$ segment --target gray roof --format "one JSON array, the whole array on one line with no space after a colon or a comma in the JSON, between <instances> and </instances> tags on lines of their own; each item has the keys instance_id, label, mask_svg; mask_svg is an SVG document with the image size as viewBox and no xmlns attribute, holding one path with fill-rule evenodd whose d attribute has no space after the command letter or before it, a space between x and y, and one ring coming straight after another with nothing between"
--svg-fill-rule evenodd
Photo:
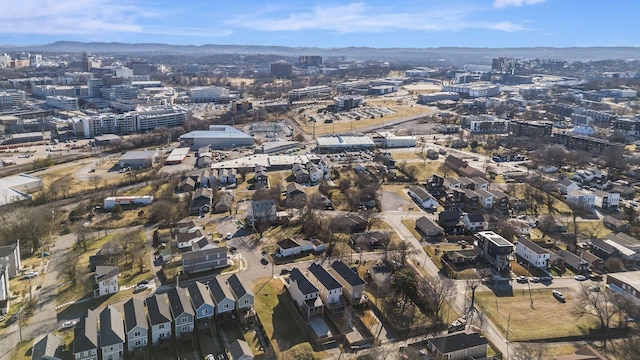
<instances>
[{"instance_id":1,"label":"gray roof","mask_svg":"<svg viewBox=\"0 0 640 360\"><path fill-rule=\"evenodd\" d=\"M610 240L620 245L631 249L636 248L640 246L640 241L633 237L624 233L621 232L614 234L609 234L604 238Z\"/></svg>"},{"instance_id":2,"label":"gray roof","mask_svg":"<svg viewBox=\"0 0 640 360\"><path fill-rule=\"evenodd\" d=\"M153 158L153 157L157 156L157 151L153 150L147 150L143 151L129 151L124 154L119 160L121 161L126 160L144 160Z\"/></svg>"},{"instance_id":3,"label":"gray roof","mask_svg":"<svg viewBox=\"0 0 640 360\"><path fill-rule=\"evenodd\" d=\"M479 213L468 213L467 216L470 222L484 222L485 220L483 214Z\"/></svg>"},{"instance_id":4,"label":"gray roof","mask_svg":"<svg viewBox=\"0 0 640 360\"><path fill-rule=\"evenodd\" d=\"M342 288L342 285L325 269L320 265L316 263L312 263L308 270L326 289L331 290L335 289Z\"/></svg>"},{"instance_id":5,"label":"gray roof","mask_svg":"<svg viewBox=\"0 0 640 360\"><path fill-rule=\"evenodd\" d=\"M102 281L100 280L110 278L119 274L119 268L114 266L96 266L96 269L97 281Z\"/></svg>"},{"instance_id":6,"label":"gray roof","mask_svg":"<svg viewBox=\"0 0 640 360\"><path fill-rule=\"evenodd\" d=\"M192 302L194 308L197 309L201 307L202 305L206 304L212 307L215 307L215 303L214 303L210 292L206 285L198 281L192 283L188 286L189 296Z\"/></svg>"},{"instance_id":7,"label":"gray roof","mask_svg":"<svg viewBox=\"0 0 640 360\"><path fill-rule=\"evenodd\" d=\"M436 230L441 232L445 230L434 221L424 216L422 216L416 220L416 226L417 228L422 230L423 231Z\"/></svg>"},{"instance_id":8,"label":"gray roof","mask_svg":"<svg viewBox=\"0 0 640 360\"><path fill-rule=\"evenodd\" d=\"M209 289L216 304L220 303L226 299L229 299L233 301L233 296L230 291L230 289L226 286L222 286L218 278L213 278L209 283Z\"/></svg>"},{"instance_id":9,"label":"gray roof","mask_svg":"<svg viewBox=\"0 0 640 360\"><path fill-rule=\"evenodd\" d=\"M226 139L233 138L250 139L253 137L241 131L230 126L226 125L216 125L210 127L210 130L198 130L187 133L180 136L180 139L189 139L202 138L206 139L217 138Z\"/></svg>"},{"instance_id":10,"label":"gray roof","mask_svg":"<svg viewBox=\"0 0 640 360\"><path fill-rule=\"evenodd\" d=\"M352 286L362 285L367 284L356 272L341 261L336 259L331 265L332 269L341 277L348 283Z\"/></svg>"},{"instance_id":11,"label":"gray roof","mask_svg":"<svg viewBox=\"0 0 640 360\"><path fill-rule=\"evenodd\" d=\"M424 201L428 199L433 199L433 196L426 191L426 189L420 186L411 186L409 190L415 194L421 201Z\"/></svg>"},{"instance_id":12,"label":"gray roof","mask_svg":"<svg viewBox=\"0 0 640 360\"><path fill-rule=\"evenodd\" d=\"M171 312L167 303L167 294L155 294L152 296L147 298L146 301L147 308L150 326L166 323L172 321Z\"/></svg>"},{"instance_id":13,"label":"gray roof","mask_svg":"<svg viewBox=\"0 0 640 360\"><path fill-rule=\"evenodd\" d=\"M319 291L300 270L295 267L291 269L289 277L290 282L296 282L298 288L303 294L307 294L316 293Z\"/></svg>"},{"instance_id":14,"label":"gray roof","mask_svg":"<svg viewBox=\"0 0 640 360\"><path fill-rule=\"evenodd\" d=\"M174 319L177 318L183 314L195 315L193 308L189 300L188 294L186 289L179 287L174 287L169 290L168 295L169 302Z\"/></svg>"},{"instance_id":15,"label":"gray roof","mask_svg":"<svg viewBox=\"0 0 640 360\"><path fill-rule=\"evenodd\" d=\"M92 350L98 348L98 341L97 312L88 309L84 316L80 318L74 329L74 333L73 352L76 353Z\"/></svg>"},{"instance_id":16,"label":"gray roof","mask_svg":"<svg viewBox=\"0 0 640 360\"><path fill-rule=\"evenodd\" d=\"M231 354L233 360L235 360L239 359L244 355L250 355L253 359L253 354L250 348L250 347L246 341L239 339L234 340L229 346L229 351Z\"/></svg>"},{"instance_id":17,"label":"gray roof","mask_svg":"<svg viewBox=\"0 0 640 360\"><path fill-rule=\"evenodd\" d=\"M127 333L136 327L136 326L145 329L149 328L145 311L144 300L137 298L130 298L123 306L125 318L125 327Z\"/></svg>"},{"instance_id":18,"label":"gray roof","mask_svg":"<svg viewBox=\"0 0 640 360\"><path fill-rule=\"evenodd\" d=\"M18 243L17 242L12 245L4 246L0 246L0 258L8 256L14 253L15 250Z\"/></svg>"},{"instance_id":19,"label":"gray roof","mask_svg":"<svg viewBox=\"0 0 640 360\"><path fill-rule=\"evenodd\" d=\"M103 347L124 343L125 339L124 325L122 316L116 309L109 305L100 313L100 346Z\"/></svg>"},{"instance_id":20,"label":"gray roof","mask_svg":"<svg viewBox=\"0 0 640 360\"><path fill-rule=\"evenodd\" d=\"M518 243L519 243L527 248L532 251L539 255L548 253L550 252L546 250L534 242L524 237L519 237L518 239Z\"/></svg>"},{"instance_id":21,"label":"gray roof","mask_svg":"<svg viewBox=\"0 0 640 360\"><path fill-rule=\"evenodd\" d=\"M247 294L248 294L252 296L254 295L249 291L247 289L244 285L240 280L236 274L234 274L227 279L227 283L231 289L232 292L236 298L236 299L240 299L241 298Z\"/></svg>"},{"instance_id":22,"label":"gray roof","mask_svg":"<svg viewBox=\"0 0 640 360\"><path fill-rule=\"evenodd\" d=\"M479 334L474 332L470 333L462 332L448 334L443 336L432 338L428 340L441 354L446 354L470 348L482 345L488 345L487 339Z\"/></svg>"},{"instance_id":23,"label":"gray roof","mask_svg":"<svg viewBox=\"0 0 640 360\"><path fill-rule=\"evenodd\" d=\"M33 345L32 354L32 360L40 360L46 356L50 358L53 357L60 359L62 358L62 354L64 347L64 338L52 334L48 334L39 341Z\"/></svg>"}]
</instances>

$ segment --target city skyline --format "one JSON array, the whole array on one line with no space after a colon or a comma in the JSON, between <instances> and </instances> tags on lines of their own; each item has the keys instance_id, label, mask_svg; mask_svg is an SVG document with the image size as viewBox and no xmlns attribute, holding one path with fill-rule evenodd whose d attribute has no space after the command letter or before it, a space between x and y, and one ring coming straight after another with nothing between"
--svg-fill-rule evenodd
<instances>
[{"instance_id":1,"label":"city skyline","mask_svg":"<svg viewBox=\"0 0 640 360\"><path fill-rule=\"evenodd\" d=\"M179 4L168 1L135 0L124 2L116 0L63 0L52 4L45 0L29 0L21 3L7 2L0 4L0 20L4 25L0 31L2 45L24 45L49 43L61 40L96 42L161 43L184 45L220 44L232 45L303 46L324 48L357 46L384 48L402 47L417 48L448 47L578 47L601 46L640 46L635 34L640 30L634 16L640 8L640 4L618 0L607 2L607 9L624 9L624 11L604 11L600 2L581 2L568 0L459 0L423 2L408 0L391 3L382 1L324 2L263 2L251 0L240 3L220 3L213 6L208 2L197 0L184 1Z\"/></svg>"}]
</instances>

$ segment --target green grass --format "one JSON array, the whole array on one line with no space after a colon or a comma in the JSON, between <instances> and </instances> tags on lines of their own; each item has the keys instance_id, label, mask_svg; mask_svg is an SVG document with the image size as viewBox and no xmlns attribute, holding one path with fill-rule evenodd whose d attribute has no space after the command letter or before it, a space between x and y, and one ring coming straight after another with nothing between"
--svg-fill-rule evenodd
<instances>
[{"instance_id":1,"label":"green grass","mask_svg":"<svg viewBox=\"0 0 640 360\"><path fill-rule=\"evenodd\" d=\"M524 341L582 335L594 324L592 317L576 315L573 310L574 303L578 300L576 294L568 289L561 289L567 299L565 304L558 302L553 296L550 289L533 289L530 297L528 289L514 291L513 296L496 297L493 292L479 292L475 294L476 303L504 335L509 327L509 341ZM530 304L533 299L533 306Z\"/></svg>"},{"instance_id":2,"label":"green grass","mask_svg":"<svg viewBox=\"0 0 640 360\"><path fill-rule=\"evenodd\" d=\"M254 284L253 288L255 296L255 302L254 306L256 313L264 328L267 337L272 343L276 352L283 352L299 344L306 343L309 341L304 330L299 327L297 321L292 317L301 315L291 313L290 309L282 302L291 300L287 298L289 296L284 288L284 284L279 279L265 278L257 280Z\"/></svg>"},{"instance_id":3,"label":"green grass","mask_svg":"<svg viewBox=\"0 0 640 360\"><path fill-rule=\"evenodd\" d=\"M416 220L410 219L405 219L401 220L401 222L412 234L418 241L421 241L423 237L416 228Z\"/></svg>"}]
</instances>

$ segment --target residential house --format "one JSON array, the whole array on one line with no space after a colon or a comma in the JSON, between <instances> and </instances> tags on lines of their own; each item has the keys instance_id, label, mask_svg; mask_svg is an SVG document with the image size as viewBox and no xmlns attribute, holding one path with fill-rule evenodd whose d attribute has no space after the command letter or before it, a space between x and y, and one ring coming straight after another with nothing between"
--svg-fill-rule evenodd
<instances>
[{"instance_id":1,"label":"residential house","mask_svg":"<svg viewBox=\"0 0 640 360\"><path fill-rule=\"evenodd\" d=\"M545 249L540 246L534 242L520 235L516 244L516 254L528 262L535 267L544 269L548 267L550 259L550 253Z\"/></svg>"},{"instance_id":2,"label":"residential house","mask_svg":"<svg viewBox=\"0 0 640 360\"><path fill-rule=\"evenodd\" d=\"M464 190L465 189L475 190L475 182L471 179L467 177L463 176L459 178L460 185L461 183L460 189Z\"/></svg>"},{"instance_id":3,"label":"residential house","mask_svg":"<svg viewBox=\"0 0 640 360\"><path fill-rule=\"evenodd\" d=\"M611 273L606 276L606 282L609 289L621 294L626 295L640 305L640 271L630 271L626 272Z\"/></svg>"},{"instance_id":4,"label":"residential house","mask_svg":"<svg viewBox=\"0 0 640 360\"><path fill-rule=\"evenodd\" d=\"M218 183L219 185L221 183L220 178L221 169L211 169L209 171L208 169L207 184L206 182L207 187L211 188L218 187ZM203 182L202 180L201 183Z\"/></svg>"},{"instance_id":5,"label":"residential house","mask_svg":"<svg viewBox=\"0 0 640 360\"><path fill-rule=\"evenodd\" d=\"M321 265L313 262L308 269L309 273L308 278L320 292L320 297L328 310L332 313L337 313L344 310L345 306L341 299L342 293L342 285Z\"/></svg>"},{"instance_id":6,"label":"residential house","mask_svg":"<svg viewBox=\"0 0 640 360\"><path fill-rule=\"evenodd\" d=\"M593 254L599 257L604 260L606 260L611 257L620 257L621 259L621 254L617 248L609 242L606 242L605 239L593 239L591 243L590 250Z\"/></svg>"},{"instance_id":7,"label":"residential house","mask_svg":"<svg viewBox=\"0 0 640 360\"><path fill-rule=\"evenodd\" d=\"M363 299L366 282L358 274L355 270L349 267L340 260L336 260L331 264L331 268L335 276L342 286L342 293L349 303L353 305L359 304Z\"/></svg>"},{"instance_id":8,"label":"residential house","mask_svg":"<svg viewBox=\"0 0 640 360\"><path fill-rule=\"evenodd\" d=\"M509 259L513 251L513 244L499 235L491 231L483 231L477 233L474 235L477 241L477 250L480 257L487 261L499 271L509 269L510 265Z\"/></svg>"},{"instance_id":9,"label":"residential house","mask_svg":"<svg viewBox=\"0 0 640 360\"><path fill-rule=\"evenodd\" d=\"M191 192L196 190L198 186L198 178L194 176L183 176L178 183L176 191L181 192Z\"/></svg>"},{"instance_id":10,"label":"residential house","mask_svg":"<svg viewBox=\"0 0 640 360\"><path fill-rule=\"evenodd\" d=\"M472 248L467 248L467 246L463 244L462 249L448 250L442 251L442 258L446 261L456 264L471 264L477 262L478 254L476 250Z\"/></svg>"},{"instance_id":11,"label":"residential house","mask_svg":"<svg viewBox=\"0 0 640 360\"><path fill-rule=\"evenodd\" d=\"M4 246L0 246L0 269L3 265L7 265L6 273L9 279L17 276L20 274L21 266L21 262L20 245L18 240L12 245Z\"/></svg>"},{"instance_id":12,"label":"residential house","mask_svg":"<svg viewBox=\"0 0 640 360\"><path fill-rule=\"evenodd\" d=\"M172 322L173 321L170 308L168 304L167 294L155 294L145 299L147 310L148 322L151 327L151 342L153 346L172 338Z\"/></svg>"},{"instance_id":13,"label":"residential house","mask_svg":"<svg viewBox=\"0 0 640 360\"><path fill-rule=\"evenodd\" d=\"M235 339L229 346L230 360L253 360L254 358L253 354L250 347L246 341L241 339Z\"/></svg>"},{"instance_id":14,"label":"residential house","mask_svg":"<svg viewBox=\"0 0 640 360\"><path fill-rule=\"evenodd\" d=\"M310 175L308 170L300 163L294 163L292 167L292 172L296 182L298 183L305 184L310 183Z\"/></svg>"},{"instance_id":15,"label":"residential house","mask_svg":"<svg viewBox=\"0 0 640 360\"><path fill-rule=\"evenodd\" d=\"M379 288L385 286L389 286L391 279L391 269L388 265L378 264L369 268L368 273L372 280L374 285Z\"/></svg>"},{"instance_id":16,"label":"residential house","mask_svg":"<svg viewBox=\"0 0 640 360\"><path fill-rule=\"evenodd\" d=\"M196 325L199 330L206 329L210 327L211 320L215 314L215 302L214 302L210 292L208 286L198 281L196 281L188 285L189 298L195 312Z\"/></svg>"},{"instance_id":17,"label":"residential house","mask_svg":"<svg viewBox=\"0 0 640 360\"><path fill-rule=\"evenodd\" d=\"M215 309L216 315L232 312L235 308L235 300L229 288L226 284L221 284L219 279L216 277L209 281L208 286L213 300L215 304Z\"/></svg>"},{"instance_id":18,"label":"residential house","mask_svg":"<svg viewBox=\"0 0 640 360\"><path fill-rule=\"evenodd\" d=\"M286 286L290 295L300 311L304 319L308 320L315 315L322 315L324 307L323 303L319 296L319 291L300 270L295 267L291 269Z\"/></svg>"},{"instance_id":19,"label":"residential house","mask_svg":"<svg viewBox=\"0 0 640 360\"><path fill-rule=\"evenodd\" d=\"M434 221L424 216L422 216L416 220L416 229L423 235L428 238L433 237L437 237L442 235L445 230Z\"/></svg>"},{"instance_id":20,"label":"residential house","mask_svg":"<svg viewBox=\"0 0 640 360\"><path fill-rule=\"evenodd\" d=\"M261 223L268 224L273 223L276 219L276 204L275 200L271 199L252 201L249 211L248 219L250 223Z\"/></svg>"},{"instance_id":21,"label":"residential house","mask_svg":"<svg viewBox=\"0 0 640 360\"><path fill-rule=\"evenodd\" d=\"M380 231L368 231L364 232L356 233L351 235L351 241L354 246L362 248L364 247L377 248L386 248L391 240L388 233Z\"/></svg>"},{"instance_id":22,"label":"residential house","mask_svg":"<svg viewBox=\"0 0 640 360\"><path fill-rule=\"evenodd\" d=\"M301 253L302 249L299 243L294 240L290 238L286 238L277 242L278 248L278 252L284 257L293 256L297 255Z\"/></svg>"},{"instance_id":23,"label":"residential house","mask_svg":"<svg viewBox=\"0 0 640 360\"><path fill-rule=\"evenodd\" d=\"M259 187L264 187L268 186L268 175L267 168L263 166L259 165L258 164L255 168L254 179L254 186Z\"/></svg>"},{"instance_id":24,"label":"residential house","mask_svg":"<svg viewBox=\"0 0 640 360\"><path fill-rule=\"evenodd\" d=\"M186 222L181 222L176 224L175 229L178 233L183 233L194 232L197 230L201 230L201 228L196 225L194 221L190 221Z\"/></svg>"},{"instance_id":25,"label":"residential house","mask_svg":"<svg viewBox=\"0 0 640 360\"><path fill-rule=\"evenodd\" d=\"M306 201L306 194L304 189L299 183L295 182L290 182L286 187L286 203L287 207L292 208L301 208L305 205Z\"/></svg>"},{"instance_id":26,"label":"residential house","mask_svg":"<svg viewBox=\"0 0 640 360\"><path fill-rule=\"evenodd\" d=\"M605 241L610 242L618 248L624 255L628 257L628 260L638 260L638 253L640 253L640 240L637 239L629 235L620 232L615 234L609 234L605 236ZM626 249L627 251L623 250Z\"/></svg>"},{"instance_id":27,"label":"residential house","mask_svg":"<svg viewBox=\"0 0 640 360\"><path fill-rule=\"evenodd\" d=\"M461 201L465 209L472 211L477 210L480 205L480 198L478 194L473 190L469 189L464 189L462 194Z\"/></svg>"},{"instance_id":28,"label":"residential house","mask_svg":"<svg viewBox=\"0 0 640 360\"><path fill-rule=\"evenodd\" d=\"M74 359L81 360L98 360L98 348L99 344L98 331L98 316L96 311L89 309L79 320L74 329L73 354Z\"/></svg>"},{"instance_id":29,"label":"residential house","mask_svg":"<svg viewBox=\"0 0 640 360\"><path fill-rule=\"evenodd\" d=\"M465 176L470 178L477 177L484 177L485 174L481 171L472 167L464 160L456 157L452 155L448 155L445 159L445 166L446 166L455 171L461 176Z\"/></svg>"},{"instance_id":30,"label":"residential house","mask_svg":"<svg viewBox=\"0 0 640 360\"><path fill-rule=\"evenodd\" d=\"M330 227L334 232L351 234L354 233L361 232L366 230L368 224L367 220L363 217L359 215L355 214L346 215L335 217L330 220Z\"/></svg>"},{"instance_id":31,"label":"residential house","mask_svg":"<svg viewBox=\"0 0 640 360\"><path fill-rule=\"evenodd\" d=\"M309 179L312 184L316 184L319 182L324 179L326 171L323 167L318 165L311 162L310 161L307 165L307 170L309 174Z\"/></svg>"},{"instance_id":32,"label":"residential house","mask_svg":"<svg viewBox=\"0 0 640 360\"><path fill-rule=\"evenodd\" d=\"M587 273L589 270L589 262L583 258L567 250L563 250L558 253L564 260L565 265L571 268L575 273L580 274Z\"/></svg>"},{"instance_id":33,"label":"residential house","mask_svg":"<svg viewBox=\"0 0 640 360\"><path fill-rule=\"evenodd\" d=\"M31 360L62 360L64 347L64 338L60 336L52 334L47 334L38 341L34 343L31 353Z\"/></svg>"},{"instance_id":34,"label":"residential house","mask_svg":"<svg viewBox=\"0 0 640 360\"><path fill-rule=\"evenodd\" d=\"M234 168L229 168L227 169L220 169L218 173L218 179L220 184L228 185L232 185L236 183L236 178L237 170Z\"/></svg>"},{"instance_id":35,"label":"residential house","mask_svg":"<svg viewBox=\"0 0 640 360\"><path fill-rule=\"evenodd\" d=\"M573 191L579 190L580 186L576 183L570 179L566 178L561 180L560 180L557 185L558 185L558 190L561 194L566 195Z\"/></svg>"},{"instance_id":36,"label":"residential house","mask_svg":"<svg viewBox=\"0 0 640 360\"><path fill-rule=\"evenodd\" d=\"M411 186L408 191L408 195L424 209L435 209L438 205L438 201L430 194L426 190L426 189L420 186Z\"/></svg>"},{"instance_id":37,"label":"residential house","mask_svg":"<svg viewBox=\"0 0 640 360\"><path fill-rule=\"evenodd\" d=\"M212 242L212 240L207 237L203 237L197 241L192 243L192 247L191 251L195 252L196 251L208 250L210 249L219 248L219 246Z\"/></svg>"},{"instance_id":38,"label":"residential house","mask_svg":"<svg viewBox=\"0 0 640 360\"><path fill-rule=\"evenodd\" d=\"M434 360L454 360L477 359L486 358L489 344L488 340L483 336L475 332L458 332L427 339L427 346L428 350L433 353Z\"/></svg>"},{"instance_id":39,"label":"residential house","mask_svg":"<svg viewBox=\"0 0 640 360\"><path fill-rule=\"evenodd\" d=\"M173 287L167 292L174 328L174 334L176 338L182 338L184 335L192 333L194 329L195 317L195 313L190 301L187 290L180 287Z\"/></svg>"},{"instance_id":40,"label":"residential house","mask_svg":"<svg viewBox=\"0 0 640 360\"><path fill-rule=\"evenodd\" d=\"M446 177L448 178L444 178L443 185L445 189L454 189L452 188L460 189L462 188L462 184L460 180L456 178L450 177Z\"/></svg>"},{"instance_id":41,"label":"residential house","mask_svg":"<svg viewBox=\"0 0 640 360\"><path fill-rule=\"evenodd\" d=\"M474 190L475 189L479 189L488 190L488 181L485 179L481 177L472 177L471 179L475 184Z\"/></svg>"},{"instance_id":42,"label":"residential house","mask_svg":"<svg viewBox=\"0 0 640 360\"><path fill-rule=\"evenodd\" d=\"M426 188L429 193L437 197L438 197L444 194L446 188L444 184L444 178L434 174L429 178L427 179Z\"/></svg>"},{"instance_id":43,"label":"residential house","mask_svg":"<svg viewBox=\"0 0 640 360\"><path fill-rule=\"evenodd\" d=\"M193 243L197 242L206 237L201 230L197 230L193 232L181 233L179 232L174 235L178 249L184 250L188 250L192 249Z\"/></svg>"},{"instance_id":44,"label":"residential house","mask_svg":"<svg viewBox=\"0 0 640 360\"><path fill-rule=\"evenodd\" d=\"M125 333L122 315L112 306L108 305L100 313L99 319L100 323L99 342L102 360L121 360L125 357L124 353Z\"/></svg>"},{"instance_id":45,"label":"residential house","mask_svg":"<svg viewBox=\"0 0 640 360\"><path fill-rule=\"evenodd\" d=\"M509 196L506 194L498 190L488 190L489 193L493 195L493 197L492 208L497 211L502 212L507 211L509 208Z\"/></svg>"},{"instance_id":46,"label":"residential house","mask_svg":"<svg viewBox=\"0 0 640 360\"><path fill-rule=\"evenodd\" d=\"M146 349L149 335L149 326L145 310L144 300L137 298L131 298L123 305L127 347L127 352L132 352L141 349Z\"/></svg>"},{"instance_id":47,"label":"residential house","mask_svg":"<svg viewBox=\"0 0 640 360\"><path fill-rule=\"evenodd\" d=\"M567 196L567 202L575 207L579 207L589 209L593 208L595 205L595 194L587 190L582 189L569 192Z\"/></svg>"},{"instance_id":48,"label":"residential house","mask_svg":"<svg viewBox=\"0 0 640 360\"><path fill-rule=\"evenodd\" d=\"M475 191L478 195L479 199L479 204L484 208L489 209L493 207L493 205L494 195L490 192L486 190L479 189Z\"/></svg>"},{"instance_id":49,"label":"residential house","mask_svg":"<svg viewBox=\"0 0 640 360\"><path fill-rule=\"evenodd\" d=\"M601 190L597 190L594 192L595 198L595 206L602 209L617 209L619 204L620 198L620 193L614 192L610 192Z\"/></svg>"},{"instance_id":50,"label":"residential house","mask_svg":"<svg viewBox=\"0 0 640 360\"><path fill-rule=\"evenodd\" d=\"M6 315L9 310L10 286L9 277L7 273L7 265L0 265L0 315Z\"/></svg>"},{"instance_id":51,"label":"residential house","mask_svg":"<svg viewBox=\"0 0 640 360\"><path fill-rule=\"evenodd\" d=\"M510 219L508 222L516 231L518 235L530 235L531 230L531 226L527 222L520 220L514 219Z\"/></svg>"},{"instance_id":52,"label":"residential house","mask_svg":"<svg viewBox=\"0 0 640 360\"><path fill-rule=\"evenodd\" d=\"M486 225L485 220L483 214L479 213L464 213L462 217L463 222L467 231L472 232L482 231L486 229Z\"/></svg>"},{"instance_id":53,"label":"residential house","mask_svg":"<svg viewBox=\"0 0 640 360\"><path fill-rule=\"evenodd\" d=\"M465 225L461 220L461 215L459 211L455 210L446 210L439 213L438 223L444 230L448 234L456 235L464 233L465 229Z\"/></svg>"},{"instance_id":54,"label":"residential house","mask_svg":"<svg viewBox=\"0 0 640 360\"><path fill-rule=\"evenodd\" d=\"M224 213L229 212L231 208L233 203L234 197L233 193L226 191L221 191L217 193L216 200L212 212L216 214Z\"/></svg>"},{"instance_id":55,"label":"residential house","mask_svg":"<svg viewBox=\"0 0 640 360\"><path fill-rule=\"evenodd\" d=\"M599 257L594 254L591 251L587 250L582 253L582 257L590 264L590 268L593 270L602 271L604 268L604 261Z\"/></svg>"},{"instance_id":56,"label":"residential house","mask_svg":"<svg viewBox=\"0 0 640 360\"><path fill-rule=\"evenodd\" d=\"M116 294L119 290L118 277L120 273L118 267L112 266L97 266L96 271L94 275L93 296L95 298L111 294Z\"/></svg>"},{"instance_id":57,"label":"residential house","mask_svg":"<svg viewBox=\"0 0 640 360\"><path fill-rule=\"evenodd\" d=\"M186 274L195 273L218 268L227 267L227 246L220 247L208 248L203 250L187 252L182 254L182 271Z\"/></svg>"},{"instance_id":58,"label":"residential house","mask_svg":"<svg viewBox=\"0 0 640 360\"><path fill-rule=\"evenodd\" d=\"M443 207L447 210L459 210L463 205L463 199L465 192L465 190L454 188L445 191Z\"/></svg>"},{"instance_id":59,"label":"residential house","mask_svg":"<svg viewBox=\"0 0 640 360\"><path fill-rule=\"evenodd\" d=\"M195 191L192 198L189 203L189 213L192 215L201 215L210 212L211 210L213 196L213 192L211 188L200 188Z\"/></svg>"},{"instance_id":60,"label":"residential house","mask_svg":"<svg viewBox=\"0 0 640 360\"><path fill-rule=\"evenodd\" d=\"M255 296L251 290L240 280L236 274L232 274L226 281L228 285L235 300L235 306L236 310L246 310L251 309L254 304L254 300Z\"/></svg>"},{"instance_id":61,"label":"residential house","mask_svg":"<svg viewBox=\"0 0 640 360\"><path fill-rule=\"evenodd\" d=\"M101 254L101 250L97 250L99 251L94 255L89 256L89 268L91 272L95 272L98 265L99 266L104 266L109 265L111 264L111 260L109 256Z\"/></svg>"}]
</instances>

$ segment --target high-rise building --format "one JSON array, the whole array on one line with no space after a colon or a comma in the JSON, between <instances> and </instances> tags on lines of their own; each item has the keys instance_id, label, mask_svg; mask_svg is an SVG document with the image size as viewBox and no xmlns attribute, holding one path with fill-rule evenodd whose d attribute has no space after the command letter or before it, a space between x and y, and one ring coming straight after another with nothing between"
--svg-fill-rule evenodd
<instances>
[{"instance_id":1,"label":"high-rise building","mask_svg":"<svg viewBox=\"0 0 640 360\"><path fill-rule=\"evenodd\" d=\"M317 66L323 65L322 64L322 57L320 56L300 56L299 59L298 65L302 67Z\"/></svg>"},{"instance_id":2,"label":"high-rise building","mask_svg":"<svg viewBox=\"0 0 640 360\"><path fill-rule=\"evenodd\" d=\"M287 63L283 61L278 61L280 62L273 63L271 64L271 68L270 72L271 76L278 77L284 77L288 76L292 74L292 65Z\"/></svg>"},{"instance_id":3,"label":"high-rise building","mask_svg":"<svg viewBox=\"0 0 640 360\"><path fill-rule=\"evenodd\" d=\"M91 69L91 63L89 62L89 58L87 52L83 52L82 65L83 72L89 72Z\"/></svg>"}]
</instances>

